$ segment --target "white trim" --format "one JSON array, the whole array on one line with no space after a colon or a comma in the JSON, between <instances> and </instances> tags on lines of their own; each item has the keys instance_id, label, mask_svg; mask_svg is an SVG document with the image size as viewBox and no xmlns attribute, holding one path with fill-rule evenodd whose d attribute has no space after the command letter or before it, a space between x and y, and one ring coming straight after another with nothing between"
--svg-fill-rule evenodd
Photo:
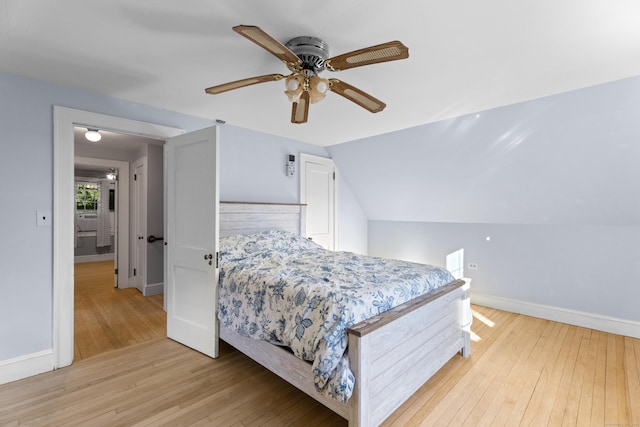
<instances>
[{"instance_id":1,"label":"white trim","mask_svg":"<svg viewBox=\"0 0 640 427\"><path fill-rule=\"evenodd\" d=\"M86 255L78 256L74 256L74 263L81 263L96 262L109 261L114 260L114 253L107 253L103 254Z\"/></svg>"},{"instance_id":2,"label":"white trim","mask_svg":"<svg viewBox=\"0 0 640 427\"><path fill-rule=\"evenodd\" d=\"M563 308L532 303L523 301L510 299L472 292L471 293L471 302L478 305L485 306L497 309L544 319L573 325L610 333L627 336L640 339L640 322L633 321Z\"/></svg>"},{"instance_id":3,"label":"white trim","mask_svg":"<svg viewBox=\"0 0 640 427\"><path fill-rule=\"evenodd\" d=\"M132 275L130 280L139 291L143 293L147 278L147 252L146 239L141 243L136 237L140 236L144 238L147 234L147 167L148 161L146 155L135 160L132 165L132 177L136 177L140 173L140 179L136 178L131 181L132 188L131 227L133 237L130 242L132 266L131 271L137 269L136 275ZM137 222L140 218L140 223ZM138 255L141 255L139 260Z\"/></svg>"},{"instance_id":4,"label":"white trim","mask_svg":"<svg viewBox=\"0 0 640 427\"><path fill-rule=\"evenodd\" d=\"M117 264L118 272L118 288L129 288L128 278L129 268L129 217L129 193L130 189L129 176L129 162L96 158L74 156L74 165L108 167L118 169L118 198L117 202L118 212L118 218L117 222L118 234L116 241L118 245L117 252L118 260Z\"/></svg>"},{"instance_id":5,"label":"white trim","mask_svg":"<svg viewBox=\"0 0 640 427\"><path fill-rule=\"evenodd\" d=\"M3 361L0 361L0 384L4 384L31 376L50 371L54 369L54 359L53 350L49 349L44 351L38 352Z\"/></svg>"},{"instance_id":6,"label":"white trim","mask_svg":"<svg viewBox=\"0 0 640 427\"><path fill-rule=\"evenodd\" d=\"M74 257L73 247L74 173L74 125L95 127L116 132L143 136L159 139L164 139L184 133L181 129L174 128L58 106L54 106L53 117L54 132L53 137L53 304L53 369L69 365L73 362L74 344L74 295L73 291Z\"/></svg>"},{"instance_id":7,"label":"white trim","mask_svg":"<svg viewBox=\"0 0 640 427\"><path fill-rule=\"evenodd\" d=\"M159 282L161 283L147 284L144 286L143 295L144 296L146 297L154 295L163 294L164 290L164 282Z\"/></svg>"}]
</instances>

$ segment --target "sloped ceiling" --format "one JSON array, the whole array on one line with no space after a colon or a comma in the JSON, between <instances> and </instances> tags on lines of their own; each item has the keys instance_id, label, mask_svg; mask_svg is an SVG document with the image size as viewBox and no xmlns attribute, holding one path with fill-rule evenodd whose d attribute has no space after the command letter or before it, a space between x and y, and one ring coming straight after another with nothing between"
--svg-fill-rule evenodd
<instances>
[{"instance_id":1,"label":"sloped ceiling","mask_svg":"<svg viewBox=\"0 0 640 427\"><path fill-rule=\"evenodd\" d=\"M639 182L640 136L640 76L446 120L431 124L332 146L327 149L370 220L504 224L559 224L613 226L640 226L640 198L634 196Z\"/></svg>"},{"instance_id":2,"label":"sloped ceiling","mask_svg":"<svg viewBox=\"0 0 640 427\"><path fill-rule=\"evenodd\" d=\"M0 70L209 119L221 119L234 125L323 146L327 146L457 116L640 74L640 2L633 0L620 1L582 0L515 2L511 0L449 1L328 0L318 3L289 0L255 1L221 0L194 0L183 2L164 0L96 0L0 0ZM278 59L230 30L237 24L257 25L284 43L294 36L311 35L325 39L333 55L396 39L403 41L409 48L409 60L374 65L332 74L388 103L387 109L374 115L334 94L311 108L309 123L300 126L289 123L291 107L284 94L282 82L267 83L213 96L203 93L206 87L238 79L272 73L288 73Z\"/></svg>"}]
</instances>

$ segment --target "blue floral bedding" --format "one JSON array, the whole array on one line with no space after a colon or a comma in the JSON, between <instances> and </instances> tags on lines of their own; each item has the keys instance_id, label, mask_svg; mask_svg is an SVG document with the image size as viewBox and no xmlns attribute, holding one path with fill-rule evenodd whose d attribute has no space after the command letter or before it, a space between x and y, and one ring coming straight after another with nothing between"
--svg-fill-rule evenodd
<instances>
[{"instance_id":1,"label":"blue floral bedding","mask_svg":"<svg viewBox=\"0 0 640 427\"><path fill-rule=\"evenodd\" d=\"M219 317L222 324L242 335L288 347L297 357L311 362L316 388L320 393L347 402L353 390L354 378L349 368L347 356L347 328L355 324L450 282L454 279L448 271L440 267L359 255L353 253L328 251L315 243L295 234L277 231L269 231L258 234L220 238L220 266Z\"/></svg>"}]
</instances>

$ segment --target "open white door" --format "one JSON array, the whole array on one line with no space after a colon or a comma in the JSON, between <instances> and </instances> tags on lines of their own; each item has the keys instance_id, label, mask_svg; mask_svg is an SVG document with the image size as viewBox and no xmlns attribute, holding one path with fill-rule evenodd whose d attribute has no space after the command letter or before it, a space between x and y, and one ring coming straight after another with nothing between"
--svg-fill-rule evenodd
<instances>
[{"instance_id":1,"label":"open white door","mask_svg":"<svg viewBox=\"0 0 640 427\"><path fill-rule=\"evenodd\" d=\"M213 127L171 138L164 147L165 173L166 232L167 330L168 337L211 357L218 357L218 292L217 287L218 273L217 264L218 242L218 127Z\"/></svg>"}]
</instances>

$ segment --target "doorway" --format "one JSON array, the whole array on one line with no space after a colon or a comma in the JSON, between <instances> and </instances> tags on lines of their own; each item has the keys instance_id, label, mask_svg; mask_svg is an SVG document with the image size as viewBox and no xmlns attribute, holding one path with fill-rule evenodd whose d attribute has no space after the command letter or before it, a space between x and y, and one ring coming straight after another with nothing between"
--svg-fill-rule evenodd
<instances>
[{"instance_id":1,"label":"doorway","mask_svg":"<svg viewBox=\"0 0 640 427\"><path fill-rule=\"evenodd\" d=\"M113 240L111 249L113 253L114 266L113 273L114 287L125 288L129 287L127 272L129 268L129 162L92 157L74 156L74 167L75 205L73 234L74 238L74 264L78 261L100 261L105 260L98 257L94 258L87 256L93 253L102 252L96 248L97 238L97 212L89 213L95 218L78 219L78 193L77 184L79 178L104 178L108 175L114 175L114 186L113 200L109 199L109 216L110 226L113 230ZM82 132L75 128L74 133L74 151L84 153L83 148L75 149L76 142L81 136ZM93 152L92 155L101 155L100 152ZM84 250L78 250L80 246Z\"/></svg>"},{"instance_id":2,"label":"doorway","mask_svg":"<svg viewBox=\"0 0 640 427\"><path fill-rule=\"evenodd\" d=\"M101 140L97 142L85 138L86 128L74 127L75 174L74 293L74 360L79 360L107 351L142 342L160 336L166 336L166 316L162 308L163 296L153 297L144 293L147 283L143 268L146 263L146 216L147 188L139 185L147 178L141 167L145 169L150 158L151 169L162 175L162 154L164 141L100 130ZM162 185L154 185L151 190L161 194L151 196L162 199ZM161 263L154 259L154 265L162 271ZM161 287L155 294L163 293ZM117 191L118 183L123 191ZM158 280L161 284L163 280L161 275ZM92 156L82 157L77 154Z\"/></svg>"},{"instance_id":3,"label":"doorway","mask_svg":"<svg viewBox=\"0 0 640 427\"><path fill-rule=\"evenodd\" d=\"M73 188L74 176L73 168L75 151L74 146L74 126L97 128L130 135L138 135L163 140L184 133L181 129L174 128L62 107L54 106L54 151L53 251L53 367L58 368L69 365L73 362L74 346L74 286L73 221L74 194L68 189Z\"/></svg>"}]
</instances>

